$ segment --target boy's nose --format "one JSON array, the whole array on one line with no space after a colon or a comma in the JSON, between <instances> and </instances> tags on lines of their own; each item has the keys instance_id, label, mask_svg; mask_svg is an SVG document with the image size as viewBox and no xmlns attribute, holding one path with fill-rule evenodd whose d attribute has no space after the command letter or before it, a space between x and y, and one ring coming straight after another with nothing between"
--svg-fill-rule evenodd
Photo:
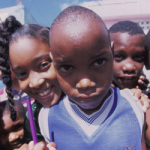
<instances>
[{"instance_id":1,"label":"boy's nose","mask_svg":"<svg viewBox=\"0 0 150 150\"><path fill-rule=\"evenodd\" d=\"M134 74L135 72L135 68L134 64L130 63L125 63L127 64L124 64L122 68L124 73L127 74Z\"/></svg>"},{"instance_id":2,"label":"boy's nose","mask_svg":"<svg viewBox=\"0 0 150 150\"><path fill-rule=\"evenodd\" d=\"M87 78L83 78L85 79L82 79L77 83L76 88L82 90L89 90L95 87L96 84L94 84L96 83Z\"/></svg>"},{"instance_id":3,"label":"boy's nose","mask_svg":"<svg viewBox=\"0 0 150 150\"><path fill-rule=\"evenodd\" d=\"M30 79L29 83L30 81L29 86L31 88L38 88L44 83L44 79L39 75L37 74L34 74L30 75Z\"/></svg>"}]
</instances>

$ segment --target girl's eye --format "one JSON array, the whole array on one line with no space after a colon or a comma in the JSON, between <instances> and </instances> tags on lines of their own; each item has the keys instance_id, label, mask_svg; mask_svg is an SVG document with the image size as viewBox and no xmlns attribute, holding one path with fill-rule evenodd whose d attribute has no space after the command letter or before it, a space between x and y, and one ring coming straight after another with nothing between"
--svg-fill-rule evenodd
<instances>
[{"instance_id":1,"label":"girl's eye","mask_svg":"<svg viewBox=\"0 0 150 150\"><path fill-rule=\"evenodd\" d=\"M40 69L44 69L48 67L51 62L49 61L45 61L41 63L40 68Z\"/></svg>"},{"instance_id":2,"label":"girl's eye","mask_svg":"<svg viewBox=\"0 0 150 150\"><path fill-rule=\"evenodd\" d=\"M66 72L68 72L72 70L74 68L72 66L68 65L64 65L60 67L59 66L58 70L65 73Z\"/></svg>"},{"instance_id":3,"label":"girl's eye","mask_svg":"<svg viewBox=\"0 0 150 150\"><path fill-rule=\"evenodd\" d=\"M114 55L114 60L118 62L122 61L124 58L122 55L118 54Z\"/></svg>"},{"instance_id":4,"label":"girl's eye","mask_svg":"<svg viewBox=\"0 0 150 150\"><path fill-rule=\"evenodd\" d=\"M94 64L96 66L101 66L107 61L104 59L99 59L95 61Z\"/></svg>"},{"instance_id":5,"label":"girl's eye","mask_svg":"<svg viewBox=\"0 0 150 150\"><path fill-rule=\"evenodd\" d=\"M27 74L26 72L19 72L21 73L17 73L16 76L19 80L20 79L24 78Z\"/></svg>"}]
</instances>

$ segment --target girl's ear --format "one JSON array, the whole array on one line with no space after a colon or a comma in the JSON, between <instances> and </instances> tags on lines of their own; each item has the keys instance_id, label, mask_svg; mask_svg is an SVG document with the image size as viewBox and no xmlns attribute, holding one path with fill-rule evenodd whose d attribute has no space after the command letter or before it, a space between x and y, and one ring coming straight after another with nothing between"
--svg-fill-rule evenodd
<instances>
[{"instance_id":1,"label":"girl's ear","mask_svg":"<svg viewBox=\"0 0 150 150\"><path fill-rule=\"evenodd\" d=\"M114 42L112 40L111 45L111 49L114 56Z\"/></svg>"},{"instance_id":2,"label":"girl's ear","mask_svg":"<svg viewBox=\"0 0 150 150\"><path fill-rule=\"evenodd\" d=\"M145 61L144 61L146 69L149 70L150 70L150 46L149 48L145 47L146 54L145 55Z\"/></svg>"}]
</instances>

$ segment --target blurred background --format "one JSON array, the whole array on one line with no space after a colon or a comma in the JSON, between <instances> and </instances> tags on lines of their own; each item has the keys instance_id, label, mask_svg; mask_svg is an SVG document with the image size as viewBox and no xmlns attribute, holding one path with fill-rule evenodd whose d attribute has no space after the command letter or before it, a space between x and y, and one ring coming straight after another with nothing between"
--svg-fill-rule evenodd
<instances>
[{"instance_id":1,"label":"blurred background","mask_svg":"<svg viewBox=\"0 0 150 150\"><path fill-rule=\"evenodd\" d=\"M19 20L23 23L36 23L45 26L50 26L52 22L55 18L62 10L71 5L79 5L84 6L93 10L101 16L105 22L108 28L113 24L116 22L123 20L130 20L138 23L143 29L146 34L149 29L150 29L150 0L92 0L94 1L88 0L37 0L0 0L0 21L2 21L7 17L10 15L14 15Z\"/></svg>"}]
</instances>

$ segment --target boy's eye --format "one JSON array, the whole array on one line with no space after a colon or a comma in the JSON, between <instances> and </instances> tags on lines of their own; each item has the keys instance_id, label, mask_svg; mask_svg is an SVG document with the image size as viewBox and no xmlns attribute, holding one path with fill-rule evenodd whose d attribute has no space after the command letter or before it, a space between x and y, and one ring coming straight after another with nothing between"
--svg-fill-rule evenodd
<instances>
[{"instance_id":1,"label":"boy's eye","mask_svg":"<svg viewBox=\"0 0 150 150\"><path fill-rule=\"evenodd\" d=\"M68 65L64 65L58 68L58 70L62 72L68 72L72 70L74 68L72 66Z\"/></svg>"},{"instance_id":2,"label":"boy's eye","mask_svg":"<svg viewBox=\"0 0 150 150\"><path fill-rule=\"evenodd\" d=\"M107 61L104 59L99 59L94 62L94 66L101 66Z\"/></svg>"},{"instance_id":3,"label":"boy's eye","mask_svg":"<svg viewBox=\"0 0 150 150\"><path fill-rule=\"evenodd\" d=\"M145 57L143 55L139 55L135 57L134 56L134 60L138 62L143 62Z\"/></svg>"},{"instance_id":4,"label":"boy's eye","mask_svg":"<svg viewBox=\"0 0 150 150\"><path fill-rule=\"evenodd\" d=\"M124 59L123 55L119 54L115 54L117 55L114 55L114 60L118 62L122 61Z\"/></svg>"}]
</instances>

